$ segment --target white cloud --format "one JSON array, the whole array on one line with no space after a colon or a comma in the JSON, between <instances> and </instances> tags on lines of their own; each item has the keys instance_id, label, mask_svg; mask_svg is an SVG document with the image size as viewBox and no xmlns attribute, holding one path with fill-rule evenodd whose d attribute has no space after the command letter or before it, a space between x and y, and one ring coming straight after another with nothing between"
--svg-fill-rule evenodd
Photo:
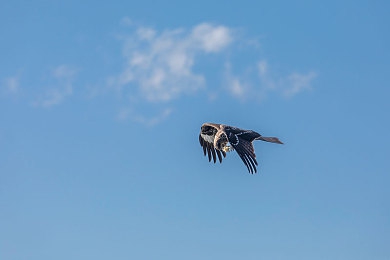
<instances>
[{"instance_id":1,"label":"white cloud","mask_svg":"<svg viewBox=\"0 0 390 260\"><path fill-rule=\"evenodd\" d=\"M249 85L244 83L244 77L240 77L232 73L232 66L230 63L226 63L228 64L225 64L225 84L228 90L232 96L241 100L245 99L248 95L250 90L250 86Z\"/></svg>"},{"instance_id":2,"label":"white cloud","mask_svg":"<svg viewBox=\"0 0 390 260\"><path fill-rule=\"evenodd\" d=\"M258 63L259 76L262 77L260 78L266 77L268 70L268 64L266 60L260 60Z\"/></svg>"},{"instance_id":3,"label":"white cloud","mask_svg":"<svg viewBox=\"0 0 390 260\"><path fill-rule=\"evenodd\" d=\"M292 73L288 75L281 75L281 74L271 70L268 62L265 59L258 61L256 66L252 66L248 66L247 72L255 71L255 73L247 73L243 75L235 74L230 65L226 67L226 77L228 89L231 95L242 100L243 99L251 98L260 99L264 98L268 93L273 92L287 97L291 97L303 91L311 89L312 81L317 77L317 73L313 72L312 71L306 74L298 73ZM251 68L255 67L255 69Z\"/></svg>"},{"instance_id":4,"label":"white cloud","mask_svg":"<svg viewBox=\"0 0 390 260\"><path fill-rule=\"evenodd\" d=\"M173 110L170 108L166 108L160 113L154 116L152 116L148 117L138 113L133 109L129 108L122 108L117 115L117 119L121 121L125 121L129 119L136 122L143 124L147 126L153 126L159 123L164 120L171 114Z\"/></svg>"},{"instance_id":5,"label":"white cloud","mask_svg":"<svg viewBox=\"0 0 390 260\"><path fill-rule=\"evenodd\" d=\"M57 86L53 87L46 92L39 100L34 103L35 105L45 107L50 107L62 103L66 97L72 95L73 91L72 86L67 84L68 85L61 86Z\"/></svg>"},{"instance_id":6,"label":"white cloud","mask_svg":"<svg viewBox=\"0 0 390 260\"><path fill-rule=\"evenodd\" d=\"M72 80L75 75L77 72L77 70L66 65L61 65L52 70L52 75L53 77L59 79Z\"/></svg>"},{"instance_id":7,"label":"white cloud","mask_svg":"<svg viewBox=\"0 0 390 260\"><path fill-rule=\"evenodd\" d=\"M120 22L121 25L126 26L130 26L134 23L133 22L130 18L126 16L127 17L123 17Z\"/></svg>"},{"instance_id":8,"label":"white cloud","mask_svg":"<svg viewBox=\"0 0 390 260\"><path fill-rule=\"evenodd\" d=\"M221 81L225 87L221 89L209 87L207 91L209 101L216 100L221 91L226 90L235 98L241 100L255 99L259 101L271 92L289 97L310 88L312 81L317 75L312 72L307 74L297 73L283 75L272 69L267 60L256 57L259 47L258 40L254 43L244 37L237 37L237 30L226 26L207 23L201 23L190 29L178 28L167 30L159 30L149 27L137 25L128 18L124 18L121 23L132 30L130 34L120 37L123 43L123 51L124 65L119 73L107 79L107 83L110 88L115 90L126 100L132 100L131 103L162 103L168 105L172 101L184 95L188 95L205 88L208 80L206 71L196 67L205 56L216 55L224 55L225 66L221 66L221 73L225 69L224 77ZM159 118L165 118L165 116L159 116L149 118L138 115L132 110L124 110L118 115L118 119L131 118L136 121L149 124ZM235 61L237 51L248 51L253 52L246 61L241 60L239 65ZM240 72L235 72L234 67L240 68Z\"/></svg>"},{"instance_id":9,"label":"white cloud","mask_svg":"<svg viewBox=\"0 0 390 260\"><path fill-rule=\"evenodd\" d=\"M279 78L274 78L272 73L270 71L268 62L265 60L260 60L257 65L258 72L258 76L260 79L261 87L263 88L263 92L266 91L273 90L277 89L278 84L280 84L281 79Z\"/></svg>"},{"instance_id":10,"label":"white cloud","mask_svg":"<svg viewBox=\"0 0 390 260\"><path fill-rule=\"evenodd\" d=\"M293 96L302 91L311 89L311 82L317 77L317 73L313 72L310 72L306 74L293 73L288 76L288 80L290 87L289 87L284 90L284 94L289 97Z\"/></svg>"},{"instance_id":11,"label":"white cloud","mask_svg":"<svg viewBox=\"0 0 390 260\"><path fill-rule=\"evenodd\" d=\"M195 44L201 49L207 52L217 52L223 49L232 42L232 30L224 26L214 26L205 22L194 27L191 34L191 38L190 38L193 42Z\"/></svg>"},{"instance_id":12,"label":"white cloud","mask_svg":"<svg viewBox=\"0 0 390 260\"><path fill-rule=\"evenodd\" d=\"M199 73L195 73L193 68L196 61L197 57L203 53L217 53L222 51L233 42L232 30L227 27L214 25L207 23L202 23L189 30L179 29L167 30L158 32L152 28L144 27L140 27L136 28L134 33L129 36L125 37L123 51L124 57L126 60L125 65L121 73L117 76L109 78L109 85L122 92L130 92L130 95L137 95L148 101L155 102L165 102L170 101L184 94L192 93L197 91L205 86L205 76Z\"/></svg>"},{"instance_id":13,"label":"white cloud","mask_svg":"<svg viewBox=\"0 0 390 260\"><path fill-rule=\"evenodd\" d=\"M239 79L235 78L233 80L232 78L231 86L231 90L233 95L238 97L242 97L244 94L244 88L240 82Z\"/></svg>"},{"instance_id":14,"label":"white cloud","mask_svg":"<svg viewBox=\"0 0 390 260\"><path fill-rule=\"evenodd\" d=\"M143 27L141 27L137 29L137 36L142 40L151 40L155 37L156 33L156 31L151 28Z\"/></svg>"},{"instance_id":15,"label":"white cloud","mask_svg":"<svg viewBox=\"0 0 390 260\"><path fill-rule=\"evenodd\" d=\"M7 94L17 94L20 90L20 88L19 77L15 76L11 77L9 77L3 80L3 92Z\"/></svg>"},{"instance_id":16,"label":"white cloud","mask_svg":"<svg viewBox=\"0 0 390 260\"><path fill-rule=\"evenodd\" d=\"M242 101L254 99L258 102L269 93L276 93L287 97L291 97L299 93L310 89L313 81L317 76L316 72L283 74L277 72L266 59L259 57L259 42L239 34L238 30L227 26L209 23L201 23L189 28L177 28L161 30L137 24L126 16L120 23L128 33L119 37L122 44L122 51L121 58L124 65L111 76L103 74L96 82L89 82L85 87L87 99L99 96L103 97L114 90L117 95L128 109L121 110L116 118L120 120L130 119L148 125L156 124L170 115L172 111L172 101L181 97L195 93L208 87L207 92L202 93L209 102L217 101L220 96L224 96L226 92L234 98ZM67 65L61 65L55 68L38 83L34 91L41 86L40 94L32 104L41 107L51 107L62 103L74 94L74 87L78 71ZM9 77L3 81L0 93L19 93L21 90L19 77ZM135 112L136 107L143 107L142 111L149 111L149 106L157 105L160 109L156 116L145 116ZM110 62L106 66L112 65L114 58L109 58ZM29 89L23 87L24 92ZM207 64L203 61L212 61Z\"/></svg>"},{"instance_id":17,"label":"white cloud","mask_svg":"<svg viewBox=\"0 0 390 260\"><path fill-rule=\"evenodd\" d=\"M77 70L66 65L60 65L51 71L49 78L52 82L46 90L44 94L33 103L34 105L44 107L49 107L60 104L67 98L73 94L73 81L76 74Z\"/></svg>"},{"instance_id":18,"label":"white cloud","mask_svg":"<svg viewBox=\"0 0 390 260\"><path fill-rule=\"evenodd\" d=\"M307 90L311 88L312 81L317 77L317 73L312 71L306 74L298 73L292 73L286 76L281 75L277 75L276 73L271 74L269 70L269 66L267 60L262 60L258 62L258 69L259 77L263 86L263 88L276 91L288 97L290 97L303 91Z\"/></svg>"}]
</instances>

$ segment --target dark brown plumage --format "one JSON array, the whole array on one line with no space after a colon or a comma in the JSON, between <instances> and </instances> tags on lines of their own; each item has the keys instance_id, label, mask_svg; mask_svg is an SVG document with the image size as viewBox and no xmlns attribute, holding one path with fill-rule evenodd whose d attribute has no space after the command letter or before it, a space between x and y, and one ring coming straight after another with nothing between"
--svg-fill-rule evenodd
<instances>
[{"instance_id":1,"label":"dark brown plumage","mask_svg":"<svg viewBox=\"0 0 390 260\"><path fill-rule=\"evenodd\" d=\"M274 143L283 144L277 137L264 137L255 131L242 129L222 124L204 123L201 127L201 131L199 135L199 140L200 144L203 148L204 156L207 154L209 161L213 160L215 164L218 156L219 163L222 163L222 156L226 158L226 152L236 150L236 151L248 169L251 174L258 172L256 168L258 164L252 142L255 140L260 140Z\"/></svg>"}]
</instances>

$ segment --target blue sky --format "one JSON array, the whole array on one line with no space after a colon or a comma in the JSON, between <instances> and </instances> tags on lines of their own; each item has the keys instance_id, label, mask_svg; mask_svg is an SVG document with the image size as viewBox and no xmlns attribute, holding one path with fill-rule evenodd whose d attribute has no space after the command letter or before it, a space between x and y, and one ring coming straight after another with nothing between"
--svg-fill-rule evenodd
<instances>
[{"instance_id":1,"label":"blue sky","mask_svg":"<svg viewBox=\"0 0 390 260\"><path fill-rule=\"evenodd\" d=\"M390 66L389 3L385 1L196 1L192 2L176 1L108 1L104 3L93 1L9 1L0 3L0 259L8 259L248 259L390 259L389 149L390 143L389 99L390 94L388 74ZM222 164L211 164L204 156L198 141L199 128L203 122L223 123L257 131L264 135L280 137L285 146L259 142L254 144L260 166L258 175L250 175L236 153L229 153Z\"/></svg>"}]
</instances>

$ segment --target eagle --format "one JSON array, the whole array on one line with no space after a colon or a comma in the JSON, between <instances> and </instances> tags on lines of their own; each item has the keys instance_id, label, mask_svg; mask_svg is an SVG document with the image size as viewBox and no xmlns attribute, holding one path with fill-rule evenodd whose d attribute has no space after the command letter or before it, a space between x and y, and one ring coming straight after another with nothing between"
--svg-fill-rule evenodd
<instances>
[{"instance_id":1,"label":"eagle","mask_svg":"<svg viewBox=\"0 0 390 260\"><path fill-rule=\"evenodd\" d=\"M265 137L254 131L250 130L246 130L235 127L222 124L210 123L205 123L201 126L201 130L199 136L199 142L203 149L204 156L208 155L209 163L212 158L215 164L218 157L220 163L222 163L222 156L226 158L226 153L235 150L242 160L251 174L258 172L256 168L258 164L252 142L255 140L260 140L280 144L284 144L276 137Z\"/></svg>"}]
</instances>

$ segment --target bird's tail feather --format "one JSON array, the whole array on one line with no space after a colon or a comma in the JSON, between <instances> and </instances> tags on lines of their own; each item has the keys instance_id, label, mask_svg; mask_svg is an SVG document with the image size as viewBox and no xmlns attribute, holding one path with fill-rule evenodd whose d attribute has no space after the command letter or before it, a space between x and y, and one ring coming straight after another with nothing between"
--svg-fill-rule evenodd
<instances>
[{"instance_id":1,"label":"bird's tail feather","mask_svg":"<svg viewBox=\"0 0 390 260\"><path fill-rule=\"evenodd\" d=\"M268 142L276 143L281 144L283 144L283 142L282 142L276 137L268 137L260 136L254 139L256 140L260 140Z\"/></svg>"}]
</instances>

